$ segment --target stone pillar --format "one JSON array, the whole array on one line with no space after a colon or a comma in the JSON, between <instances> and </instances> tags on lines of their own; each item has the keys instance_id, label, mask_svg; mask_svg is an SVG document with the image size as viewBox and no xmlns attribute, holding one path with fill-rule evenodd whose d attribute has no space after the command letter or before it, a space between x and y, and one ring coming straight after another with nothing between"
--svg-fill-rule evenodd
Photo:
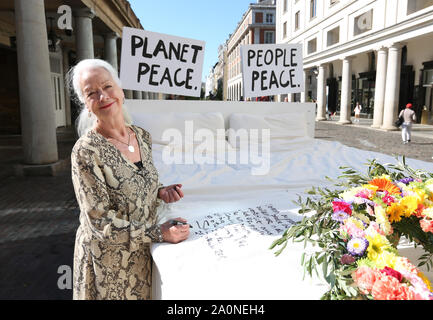
<instances>
[{"instance_id":1,"label":"stone pillar","mask_svg":"<svg viewBox=\"0 0 433 320\"><path fill-rule=\"evenodd\" d=\"M304 90L305 91L301 92L301 103L303 103L307 102L308 94L309 85L308 78L308 70L303 70L304 84Z\"/></svg>"},{"instance_id":2,"label":"stone pillar","mask_svg":"<svg viewBox=\"0 0 433 320\"><path fill-rule=\"evenodd\" d=\"M133 99L137 100L141 100L141 91L133 90Z\"/></svg>"},{"instance_id":3,"label":"stone pillar","mask_svg":"<svg viewBox=\"0 0 433 320\"><path fill-rule=\"evenodd\" d=\"M80 61L84 59L90 59L94 58L94 48L93 35L92 20L95 16L93 10L87 8L83 8L75 11L74 12L76 28L76 36L77 56L77 60Z\"/></svg>"},{"instance_id":4,"label":"stone pillar","mask_svg":"<svg viewBox=\"0 0 433 320\"><path fill-rule=\"evenodd\" d=\"M382 124L381 128L385 130L395 130L397 129L394 125L397 116L399 99L400 85L401 63L401 54L402 44L396 43L389 47L388 52L388 59L386 81L383 124Z\"/></svg>"},{"instance_id":5,"label":"stone pillar","mask_svg":"<svg viewBox=\"0 0 433 320\"><path fill-rule=\"evenodd\" d=\"M65 100L65 109L66 123L67 127L72 125L71 112L71 101L70 92L65 82L64 88ZM62 51L63 57L63 69L65 74L68 70L69 66L68 56L69 52L70 51L65 48L64 47Z\"/></svg>"},{"instance_id":6,"label":"stone pillar","mask_svg":"<svg viewBox=\"0 0 433 320\"><path fill-rule=\"evenodd\" d=\"M373 122L372 127L376 128L380 128L382 126L383 122L384 105L385 95L386 81L388 52L386 47L382 47L377 50L377 60L375 88L374 107L374 111Z\"/></svg>"},{"instance_id":7,"label":"stone pillar","mask_svg":"<svg viewBox=\"0 0 433 320\"><path fill-rule=\"evenodd\" d=\"M104 40L104 52L105 60L111 64L116 71L118 71L118 65L117 60L118 62L117 51L117 39L119 36L114 32L105 35Z\"/></svg>"},{"instance_id":8,"label":"stone pillar","mask_svg":"<svg viewBox=\"0 0 433 320\"><path fill-rule=\"evenodd\" d=\"M316 121L325 121L326 119L325 113L326 109L326 74L325 76L326 69L326 65L322 64L318 66L318 71L319 71L317 83L317 108Z\"/></svg>"},{"instance_id":9,"label":"stone pillar","mask_svg":"<svg viewBox=\"0 0 433 320\"><path fill-rule=\"evenodd\" d=\"M290 93L287 95L288 101L289 102L294 102L294 94Z\"/></svg>"},{"instance_id":10,"label":"stone pillar","mask_svg":"<svg viewBox=\"0 0 433 320\"><path fill-rule=\"evenodd\" d=\"M126 89L124 89L125 99L133 99L133 95L132 90Z\"/></svg>"},{"instance_id":11,"label":"stone pillar","mask_svg":"<svg viewBox=\"0 0 433 320\"><path fill-rule=\"evenodd\" d=\"M53 103L54 99L54 93L51 84L48 45L44 0L14 0L17 51L19 83L22 142L24 154L24 163L32 165L39 165L50 164L58 161L57 139L56 135L55 112Z\"/></svg>"},{"instance_id":12,"label":"stone pillar","mask_svg":"<svg viewBox=\"0 0 433 320\"><path fill-rule=\"evenodd\" d=\"M352 82L352 60L356 57L345 57L342 61L342 77L341 100L340 115L339 124L351 124L351 104Z\"/></svg>"}]
</instances>

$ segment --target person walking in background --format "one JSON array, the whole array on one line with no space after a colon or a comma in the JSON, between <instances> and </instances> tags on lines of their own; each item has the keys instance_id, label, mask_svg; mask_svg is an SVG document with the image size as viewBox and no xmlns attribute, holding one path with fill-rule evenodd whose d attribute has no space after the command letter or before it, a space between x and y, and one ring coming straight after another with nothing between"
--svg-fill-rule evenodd
<instances>
[{"instance_id":1,"label":"person walking in background","mask_svg":"<svg viewBox=\"0 0 433 320\"><path fill-rule=\"evenodd\" d=\"M358 103L360 102L356 102L356 105L354 109L355 114L355 118L354 122L359 123L360 115L362 108L362 106Z\"/></svg>"},{"instance_id":2,"label":"person walking in background","mask_svg":"<svg viewBox=\"0 0 433 320\"><path fill-rule=\"evenodd\" d=\"M399 117L403 117L402 132L402 136L403 144L407 144L411 141L411 137L412 123L417 121L416 120L416 115L414 111L412 110L413 106L411 103L408 103L405 109L400 112Z\"/></svg>"}]
</instances>

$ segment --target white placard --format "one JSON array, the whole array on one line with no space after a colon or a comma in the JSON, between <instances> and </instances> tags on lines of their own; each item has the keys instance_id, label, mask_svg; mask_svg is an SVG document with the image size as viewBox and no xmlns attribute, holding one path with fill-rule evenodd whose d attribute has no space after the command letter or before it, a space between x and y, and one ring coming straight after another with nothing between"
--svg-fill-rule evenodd
<instances>
[{"instance_id":1,"label":"white placard","mask_svg":"<svg viewBox=\"0 0 433 320\"><path fill-rule=\"evenodd\" d=\"M303 66L302 44L257 44L255 45L241 45L242 70L243 78L244 98L248 98L280 94L299 93L304 91Z\"/></svg>"},{"instance_id":2,"label":"white placard","mask_svg":"<svg viewBox=\"0 0 433 320\"><path fill-rule=\"evenodd\" d=\"M199 97L201 92L202 72L205 46L205 42L197 40L189 39L132 28L123 27L122 44L120 78L124 89L127 89Z\"/></svg>"}]
</instances>

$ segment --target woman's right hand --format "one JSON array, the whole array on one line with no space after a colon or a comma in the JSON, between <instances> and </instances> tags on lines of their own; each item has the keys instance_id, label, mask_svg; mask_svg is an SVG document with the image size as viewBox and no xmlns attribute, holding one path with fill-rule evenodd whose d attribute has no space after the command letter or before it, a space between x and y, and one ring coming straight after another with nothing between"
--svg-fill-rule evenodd
<instances>
[{"instance_id":1,"label":"woman's right hand","mask_svg":"<svg viewBox=\"0 0 433 320\"><path fill-rule=\"evenodd\" d=\"M161 231L163 236L163 240L166 242L173 243L175 244L185 240L189 237L190 232L190 228L189 225L185 219L179 217L172 220L174 220L180 221L186 223L187 224L178 225L174 225L169 221L166 222L161 225Z\"/></svg>"}]
</instances>

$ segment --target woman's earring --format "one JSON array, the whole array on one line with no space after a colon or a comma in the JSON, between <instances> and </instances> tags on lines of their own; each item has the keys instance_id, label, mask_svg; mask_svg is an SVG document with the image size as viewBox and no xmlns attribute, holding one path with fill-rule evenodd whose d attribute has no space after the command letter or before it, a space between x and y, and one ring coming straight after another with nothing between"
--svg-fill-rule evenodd
<instances>
[{"instance_id":1,"label":"woman's earring","mask_svg":"<svg viewBox=\"0 0 433 320\"><path fill-rule=\"evenodd\" d=\"M88 116L90 119L92 115L90 110L88 110Z\"/></svg>"}]
</instances>

